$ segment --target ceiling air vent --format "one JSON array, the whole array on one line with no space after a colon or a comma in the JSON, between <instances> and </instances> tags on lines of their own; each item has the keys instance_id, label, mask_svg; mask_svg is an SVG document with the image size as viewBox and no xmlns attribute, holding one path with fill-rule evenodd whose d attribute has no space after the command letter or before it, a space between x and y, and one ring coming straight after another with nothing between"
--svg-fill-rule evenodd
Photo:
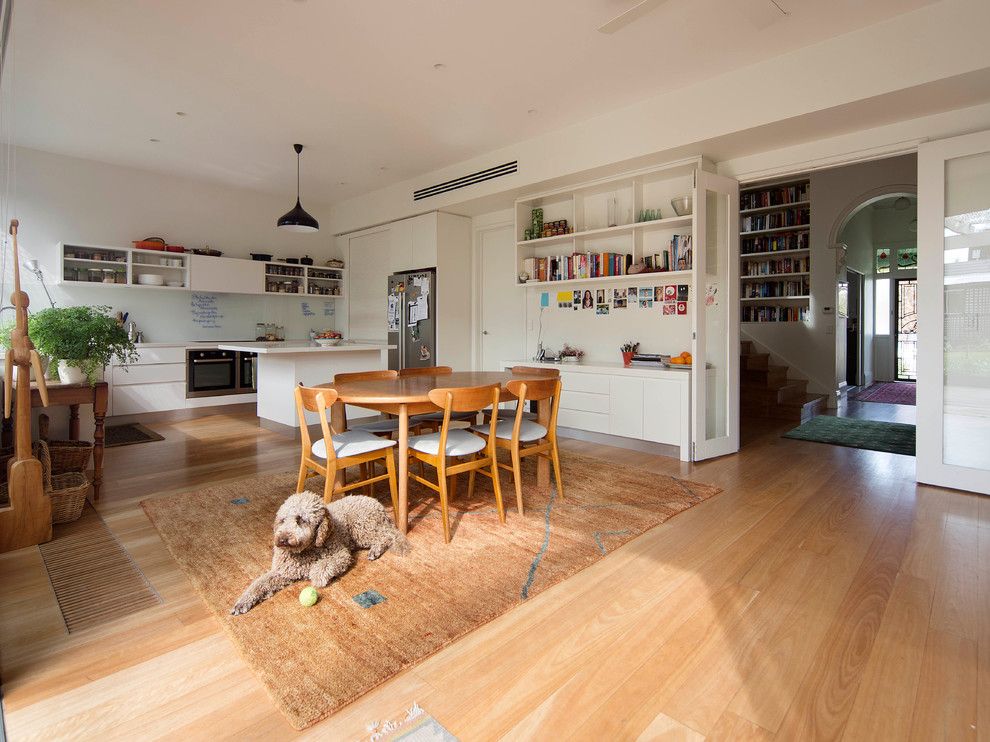
<instances>
[{"instance_id":1,"label":"ceiling air vent","mask_svg":"<svg viewBox=\"0 0 990 742\"><path fill-rule=\"evenodd\" d=\"M418 201L499 177L517 172L517 161L512 161L435 185L419 189L414 191L414 201Z\"/></svg>"}]
</instances>

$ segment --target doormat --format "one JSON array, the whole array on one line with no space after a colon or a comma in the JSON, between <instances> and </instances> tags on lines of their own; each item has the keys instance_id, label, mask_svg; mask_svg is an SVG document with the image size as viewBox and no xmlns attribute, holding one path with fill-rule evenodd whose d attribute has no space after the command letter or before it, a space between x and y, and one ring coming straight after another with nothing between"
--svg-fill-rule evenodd
<instances>
[{"instance_id":1,"label":"doormat","mask_svg":"<svg viewBox=\"0 0 990 742\"><path fill-rule=\"evenodd\" d=\"M850 395L850 399L863 402L870 402L889 403L915 406L916 402L916 384L912 382L875 382L865 389Z\"/></svg>"},{"instance_id":2,"label":"doormat","mask_svg":"<svg viewBox=\"0 0 990 742\"><path fill-rule=\"evenodd\" d=\"M96 510L87 502L81 517L74 522L53 525L53 540L38 546L68 632L72 633L108 622L162 603L162 599L114 536Z\"/></svg>"},{"instance_id":3,"label":"doormat","mask_svg":"<svg viewBox=\"0 0 990 742\"><path fill-rule=\"evenodd\" d=\"M821 415L786 433L783 437L863 449L915 456L916 425Z\"/></svg>"},{"instance_id":4,"label":"doormat","mask_svg":"<svg viewBox=\"0 0 990 742\"><path fill-rule=\"evenodd\" d=\"M138 423L128 423L105 427L105 439L104 446L108 448L164 440L163 436Z\"/></svg>"},{"instance_id":5,"label":"doormat","mask_svg":"<svg viewBox=\"0 0 990 742\"><path fill-rule=\"evenodd\" d=\"M276 706L296 729L304 729L472 631L602 559L646 531L718 494L718 487L573 454L562 457L564 499L535 487L535 462L523 464L524 516L507 507L506 524L499 523L490 480L479 477L472 496L462 487L451 504L452 542L444 543L437 495L410 481L409 554L402 557L389 552L374 562L359 554L352 569L319 592L316 606L304 607L297 598L309 581L293 583L242 616L229 613L244 588L271 566L273 513L295 489L296 472L259 476L196 491L147 499L141 503L171 554L269 692ZM322 491L323 479L318 476L309 482L310 491ZM374 491L391 511L385 486ZM502 475L503 493L510 492L511 477Z\"/></svg>"}]
</instances>

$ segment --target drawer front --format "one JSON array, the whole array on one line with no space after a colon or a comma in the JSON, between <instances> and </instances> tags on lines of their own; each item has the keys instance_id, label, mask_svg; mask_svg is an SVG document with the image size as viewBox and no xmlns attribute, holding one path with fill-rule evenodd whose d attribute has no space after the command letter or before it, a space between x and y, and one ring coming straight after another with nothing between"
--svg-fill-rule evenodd
<instances>
[{"instance_id":1,"label":"drawer front","mask_svg":"<svg viewBox=\"0 0 990 742\"><path fill-rule=\"evenodd\" d=\"M558 425L562 427L566 427L601 433L609 433L609 415L583 411L559 409L558 414Z\"/></svg>"},{"instance_id":2,"label":"drawer front","mask_svg":"<svg viewBox=\"0 0 990 742\"><path fill-rule=\"evenodd\" d=\"M118 367L113 368L112 379L114 386L122 386L155 383L180 382L184 385L186 378L186 363L168 363L166 364L144 365L132 366L128 368Z\"/></svg>"},{"instance_id":3,"label":"drawer front","mask_svg":"<svg viewBox=\"0 0 990 742\"><path fill-rule=\"evenodd\" d=\"M643 437L648 440L671 445L682 445L682 426L687 423L682 418L682 395L687 392L686 385L679 381L660 379L645 379L644 384L644 426Z\"/></svg>"},{"instance_id":4,"label":"drawer front","mask_svg":"<svg viewBox=\"0 0 990 742\"><path fill-rule=\"evenodd\" d=\"M610 423L609 432L614 435L635 438L643 438L643 406L644 396L642 379L626 377L612 377L610 400Z\"/></svg>"},{"instance_id":5,"label":"drawer front","mask_svg":"<svg viewBox=\"0 0 990 742\"><path fill-rule=\"evenodd\" d=\"M607 375L587 373L561 372L561 378L562 388L566 391L584 392L596 394L609 394L611 377Z\"/></svg>"},{"instance_id":6,"label":"drawer front","mask_svg":"<svg viewBox=\"0 0 990 742\"><path fill-rule=\"evenodd\" d=\"M161 348L138 348L139 359L135 365L173 363L185 363L186 357L186 351L184 347L176 347L172 348L165 347Z\"/></svg>"},{"instance_id":7,"label":"drawer front","mask_svg":"<svg viewBox=\"0 0 990 742\"><path fill-rule=\"evenodd\" d=\"M609 413L610 401L609 394L594 394L586 392L564 390L561 395L560 409L564 409L605 414Z\"/></svg>"},{"instance_id":8,"label":"drawer front","mask_svg":"<svg viewBox=\"0 0 990 742\"><path fill-rule=\"evenodd\" d=\"M185 383L157 383L126 386L115 386L112 393L113 412L115 416L161 411L184 409L185 405Z\"/></svg>"}]
</instances>

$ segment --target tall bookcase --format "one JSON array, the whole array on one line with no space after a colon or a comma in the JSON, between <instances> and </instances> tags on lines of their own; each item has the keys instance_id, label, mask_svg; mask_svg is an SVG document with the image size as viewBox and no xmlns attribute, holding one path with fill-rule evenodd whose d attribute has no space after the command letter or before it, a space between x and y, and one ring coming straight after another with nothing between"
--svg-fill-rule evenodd
<instances>
[{"instance_id":1,"label":"tall bookcase","mask_svg":"<svg viewBox=\"0 0 990 742\"><path fill-rule=\"evenodd\" d=\"M765 183L740 190L740 244L741 318L744 323L798 322L809 320L811 264L810 248L811 208L810 180L807 176L773 183Z\"/></svg>"}]
</instances>

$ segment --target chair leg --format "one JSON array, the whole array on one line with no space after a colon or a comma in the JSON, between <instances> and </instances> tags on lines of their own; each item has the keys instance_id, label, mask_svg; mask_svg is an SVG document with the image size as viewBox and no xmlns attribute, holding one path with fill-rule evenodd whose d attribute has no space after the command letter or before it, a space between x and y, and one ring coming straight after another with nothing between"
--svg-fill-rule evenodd
<instances>
[{"instance_id":1,"label":"chair leg","mask_svg":"<svg viewBox=\"0 0 990 742\"><path fill-rule=\"evenodd\" d=\"M564 500L564 489L561 475L561 471L558 448L556 440L554 439L551 446L551 456L554 469L554 474L557 485L557 493L560 499Z\"/></svg>"},{"instance_id":2,"label":"chair leg","mask_svg":"<svg viewBox=\"0 0 990 742\"><path fill-rule=\"evenodd\" d=\"M445 474L438 470L438 483L441 508L441 514L445 543L449 543L451 539L450 536L447 489L447 480Z\"/></svg>"},{"instance_id":3,"label":"chair leg","mask_svg":"<svg viewBox=\"0 0 990 742\"><path fill-rule=\"evenodd\" d=\"M300 465L298 478L297 480L296 493L304 492L305 482L306 478L307 480L308 468L305 461L301 461Z\"/></svg>"},{"instance_id":4,"label":"chair leg","mask_svg":"<svg viewBox=\"0 0 990 742\"><path fill-rule=\"evenodd\" d=\"M503 525L506 520L505 511L502 498L499 477L499 469L496 456L492 453L491 460L491 466L492 482L500 521Z\"/></svg>"},{"instance_id":5,"label":"chair leg","mask_svg":"<svg viewBox=\"0 0 990 742\"><path fill-rule=\"evenodd\" d=\"M373 472L373 467L366 463L360 465L360 475L362 479L366 479L370 478L369 469ZM370 497L374 497L374 487L372 483L363 488L366 496Z\"/></svg>"},{"instance_id":6,"label":"chair leg","mask_svg":"<svg viewBox=\"0 0 990 742\"><path fill-rule=\"evenodd\" d=\"M470 502L473 498L475 484L476 472L478 470L472 470L469 472L468 485L468 499Z\"/></svg>"},{"instance_id":7,"label":"chair leg","mask_svg":"<svg viewBox=\"0 0 990 742\"><path fill-rule=\"evenodd\" d=\"M325 481L323 497L325 503L329 504L332 500L334 492L335 480L336 480L335 473L328 470L325 477Z\"/></svg>"},{"instance_id":8,"label":"chair leg","mask_svg":"<svg viewBox=\"0 0 990 742\"><path fill-rule=\"evenodd\" d=\"M521 465L521 459L518 446L514 444L510 450L511 454L511 458L514 484L517 502L517 509L520 516L524 515L524 510L522 490Z\"/></svg>"},{"instance_id":9,"label":"chair leg","mask_svg":"<svg viewBox=\"0 0 990 742\"><path fill-rule=\"evenodd\" d=\"M388 450L385 454L384 459L385 466L388 477L388 481L393 509L393 518L398 526L398 511L397 482L395 468L392 451Z\"/></svg>"},{"instance_id":10,"label":"chair leg","mask_svg":"<svg viewBox=\"0 0 990 742\"><path fill-rule=\"evenodd\" d=\"M455 498L457 494L458 484L458 475L453 475L448 477L448 498L451 502Z\"/></svg>"}]
</instances>

